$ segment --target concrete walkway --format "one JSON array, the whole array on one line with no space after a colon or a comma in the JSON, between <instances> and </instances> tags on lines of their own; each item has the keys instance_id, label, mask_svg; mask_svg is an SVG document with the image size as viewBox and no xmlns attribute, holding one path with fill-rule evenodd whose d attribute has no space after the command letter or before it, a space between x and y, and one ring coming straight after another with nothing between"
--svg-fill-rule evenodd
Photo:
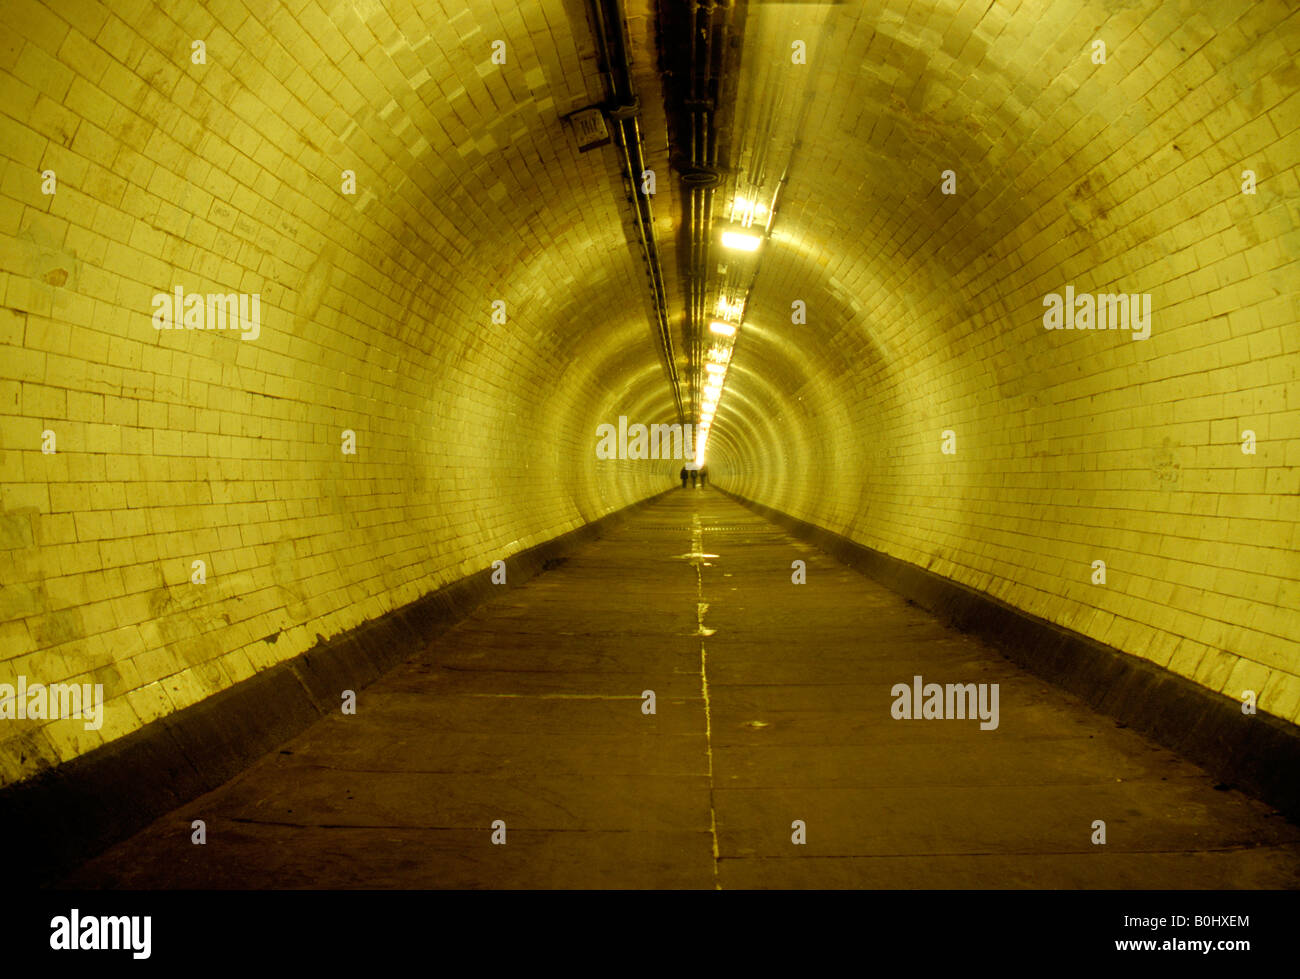
<instances>
[{"instance_id":1,"label":"concrete walkway","mask_svg":"<svg viewBox=\"0 0 1300 979\"><path fill-rule=\"evenodd\" d=\"M713 490L684 490L650 505L546 574L506 591L431 644L427 652L359 693L357 715L326 718L240 776L100 856L63 882L69 886L227 888L607 888L1219 888L1300 887L1300 829L1236 791L1218 791L1206 773L1086 707ZM999 684L999 725L982 731L978 720L895 720L891 689L916 675L933 682ZM191 844L193 819L206 820L207 844ZM807 564L807 584L792 585L792 560ZM1107 843L1093 845L1093 820L1105 820ZM505 821L506 845L492 844L494 820ZM806 845L791 842L795 819L806 825ZM642 713L646 690L655 693L656 714Z\"/></svg>"}]
</instances>

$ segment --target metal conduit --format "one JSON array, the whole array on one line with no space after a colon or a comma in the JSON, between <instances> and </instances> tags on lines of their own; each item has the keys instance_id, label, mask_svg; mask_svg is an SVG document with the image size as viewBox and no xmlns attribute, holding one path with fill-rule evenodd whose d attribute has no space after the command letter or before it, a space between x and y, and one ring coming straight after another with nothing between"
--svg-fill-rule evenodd
<instances>
[{"instance_id":1,"label":"metal conduit","mask_svg":"<svg viewBox=\"0 0 1300 979\"><path fill-rule=\"evenodd\" d=\"M590 0L596 39L605 73L609 103L606 114L611 121L623 171L631 186L634 220L648 274L664 366L670 384L679 421L686 424L689 420L683 402L667 308L667 301L649 197L642 192L641 175L646 169L640 129L637 119L639 104L633 84L624 28L624 18L620 0Z\"/></svg>"}]
</instances>

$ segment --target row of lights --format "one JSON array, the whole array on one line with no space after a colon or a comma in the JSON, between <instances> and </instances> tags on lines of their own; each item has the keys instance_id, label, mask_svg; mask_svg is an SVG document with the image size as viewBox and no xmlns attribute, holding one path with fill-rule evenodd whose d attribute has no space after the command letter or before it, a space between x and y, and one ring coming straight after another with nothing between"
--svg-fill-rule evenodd
<instances>
[{"instance_id":1,"label":"row of lights","mask_svg":"<svg viewBox=\"0 0 1300 979\"><path fill-rule=\"evenodd\" d=\"M731 349L726 345L715 345L710 350L704 368L708 376L707 382L703 389L704 400L701 405L701 416L696 458L702 461L711 425L723 387ZM720 318L709 323L709 331L717 337L734 338L738 326L727 319L739 322L743 315L743 304L730 302L725 296L719 299L716 312ZM762 243L761 236L736 230L724 230L721 235L721 244L726 248L747 252L756 252ZM732 221L747 229L756 218L766 213L762 205L737 197L733 203Z\"/></svg>"}]
</instances>

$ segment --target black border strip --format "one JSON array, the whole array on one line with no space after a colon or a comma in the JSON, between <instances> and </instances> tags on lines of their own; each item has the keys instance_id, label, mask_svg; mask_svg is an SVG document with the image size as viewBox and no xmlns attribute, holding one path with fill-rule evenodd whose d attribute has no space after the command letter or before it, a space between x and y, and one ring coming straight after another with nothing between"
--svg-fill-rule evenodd
<instances>
[{"instance_id":1,"label":"black border strip","mask_svg":"<svg viewBox=\"0 0 1300 979\"><path fill-rule=\"evenodd\" d=\"M0 790L0 840L7 846L5 876L8 881L50 882L111 845L134 834L160 816L216 788L338 706L342 689L361 689L413 655L485 601L494 588L489 567L458 580L404 606L340 634L201 701L76 758ZM546 563L601 535L624 518L666 494L656 494L508 558L507 587L517 586L546 569Z\"/></svg>"},{"instance_id":2,"label":"black border strip","mask_svg":"<svg viewBox=\"0 0 1300 979\"><path fill-rule=\"evenodd\" d=\"M1292 822L1300 823L1300 727L1261 711L1253 715L1242 714L1241 703L1155 664L1028 613L974 589L727 490L720 492L917 604L955 628L986 641L1019 666L1083 698L1091 707L1141 732L1205 768L1224 783L1254 795L1280 810Z\"/></svg>"}]
</instances>

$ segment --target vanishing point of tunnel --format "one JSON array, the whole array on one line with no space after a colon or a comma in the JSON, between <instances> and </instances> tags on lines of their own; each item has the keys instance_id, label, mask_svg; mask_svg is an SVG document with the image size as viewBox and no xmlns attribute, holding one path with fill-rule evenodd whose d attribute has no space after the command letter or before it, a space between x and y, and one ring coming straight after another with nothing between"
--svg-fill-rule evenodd
<instances>
[{"instance_id":1,"label":"vanishing point of tunnel","mask_svg":"<svg viewBox=\"0 0 1300 979\"><path fill-rule=\"evenodd\" d=\"M872 0L817 3L766 0L6 0L0 42L0 831L19 879L81 889L505 888L1300 889L1300 8L1287 0Z\"/></svg>"}]
</instances>

